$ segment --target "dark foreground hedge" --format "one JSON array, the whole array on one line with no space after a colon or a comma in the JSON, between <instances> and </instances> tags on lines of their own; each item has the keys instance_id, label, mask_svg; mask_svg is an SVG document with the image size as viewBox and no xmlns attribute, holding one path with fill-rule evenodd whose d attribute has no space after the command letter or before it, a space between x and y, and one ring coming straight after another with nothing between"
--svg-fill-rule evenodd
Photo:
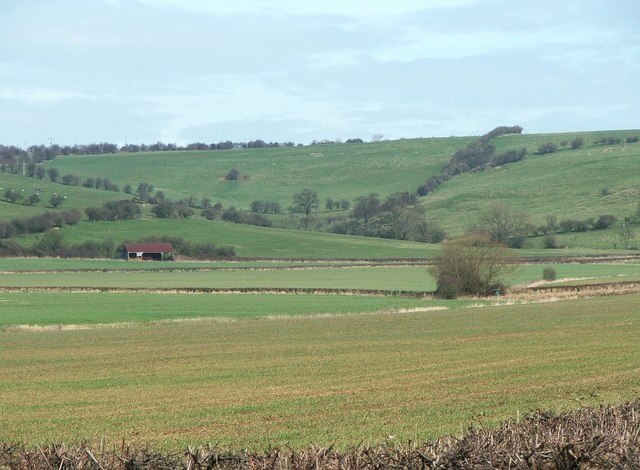
<instances>
[{"instance_id":1,"label":"dark foreground hedge","mask_svg":"<svg viewBox=\"0 0 640 470\"><path fill-rule=\"evenodd\" d=\"M31 448L16 444L0 444L0 468L17 469L221 469L370 469L393 468L418 469L481 469L500 468L523 469L584 469L605 468L640 469L640 401L617 406L603 406L597 410L587 408L557 416L542 412L535 413L519 423L508 422L495 429L472 428L461 438L447 437L425 444L362 446L341 452L328 448L311 448L299 451L288 449L273 450L263 453L245 453L229 454L209 446L188 449L174 454L158 453L146 448L137 449L124 446L116 450L99 451L83 445L71 447L60 445Z\"/></svg>"}]
</instances>

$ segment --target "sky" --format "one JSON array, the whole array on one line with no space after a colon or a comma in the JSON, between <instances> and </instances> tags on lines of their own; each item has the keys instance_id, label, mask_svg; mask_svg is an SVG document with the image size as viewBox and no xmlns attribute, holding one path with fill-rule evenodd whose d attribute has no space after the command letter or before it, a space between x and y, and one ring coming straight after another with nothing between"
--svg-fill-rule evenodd
<instances>
[{"instance_id":1,"label":"sky","mask_svg":"<svg viewBox=\"0 0 640 470\"><path fill-rule=\"evenodd\" d=\"M386 139L482 134L499 125L521 125L526 133L538 133L640 128L640 3L636 0L232 0L0 0L0 145L116 143L177 143L261 140L302 143L381 135Z\"/></svg>"}]
</instances>

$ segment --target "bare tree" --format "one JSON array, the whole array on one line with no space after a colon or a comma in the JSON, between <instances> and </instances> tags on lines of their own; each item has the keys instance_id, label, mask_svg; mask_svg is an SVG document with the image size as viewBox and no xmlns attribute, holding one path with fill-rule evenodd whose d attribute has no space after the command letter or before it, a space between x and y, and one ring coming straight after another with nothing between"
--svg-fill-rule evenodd
<instances>
[{"instance_id":1,"label":"bare tree","mask_svg":"<svg viewBox=\"0 0 640 470\"><path fill-rule=\"evenodd\" d=\"M293 199L293 204L290 211L295 214L303 214L303 219L301 224L306 231L308 229L311 218L317 209L319 204L319 200L317 192L308 188L304 188L301 192L294 194Z\"/></svg>"},{"instance_id":2,"label":"bare tree","mask_svg":"<svg viewBox=\"0 0 640 470\"><path fill-rule=\"evenodd\" d=\"M472 235L443 243L442 253L430 269L430 273L434 276L437 282L437 293L443 298L453 298L460 294L479 296L491 295L506 288L505 277L514 272L516 268L510 251L492 240L485 235Z\"/></svg>"},{"instance_id":3,"label":"bare tree","mask_svg":"<svg viewBox=\"0 0 640 470\"><path fill-rule=\"evenodd\" d=\"M522 236L526 233L526 218L524 215L515 213L510 210L504 205L496 203L491 206L488 212L481 217L479 229L489 235L492 241L506 245L511 237Z\"/></svg>"}]
</instances>

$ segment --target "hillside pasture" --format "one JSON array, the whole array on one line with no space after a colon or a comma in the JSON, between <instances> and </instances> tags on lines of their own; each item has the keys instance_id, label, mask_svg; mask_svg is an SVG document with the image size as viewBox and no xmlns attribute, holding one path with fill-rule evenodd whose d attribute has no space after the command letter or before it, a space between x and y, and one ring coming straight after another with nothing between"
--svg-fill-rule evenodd
<instances>
[{"instance_id":1,"label":"hillside pasture","mask_svg":"<svg viewBox=\"0 0 640 470\"><path fill-rule=\"evenodd\" d=\"M86 240L100 241L111 240L117 243L137 240L144 236L171 236L180 237L195 243L213 243L217 246L234 246L239 257L278 258L320 258L329 259L338 258L347 259L362 258L366 259L385 258L422 258L434 255L440 248L436 245L416 242L341 235L319 232L260 227L224 222L216 222L196 218L187 220L167 219L149 219L113 222L95 222L79 224L73 227L63 227L60 231L67 243L79 243ZM37 239L36 235L16 237L16 241L29 245Z\"/></svg>"},{"instance_id":2,"label":"hillside pasture","mask_svg":"<svg viewBox=\"0 0 640 470\"><path fill-rule=\"evenodd\" d=\"M125 153L107 156L75 156L61 157L46 164L58 168L60 172L84 175L106 174L115 182L122 184L129 183L135 189L140 182L148 182L172 199L179 199L193 195L198 198L207 197L226 206L245 208L255 199L279 202L284 207L291 205L293 194L308 186L318 191L323 201L328 197L351 200L358 196L376 192L384 196L393 192L413 190L427 177L438 172L441 166L458 147L466 145L470 138L409 139L376 143L320 145L296 147L228 150L220 151L197 151ZM243 176L239 181L225 181L224 176L233 168L238 169Z\"/></svg>"},{"instance_id":3,"label":"hillside pasture","mask_svg":"<svg viewBox=\"0 0 640 470\"><path fill-rule=\"evenodd\" d=\"M528 146L530 153L524 160L497 168L457 176L423 199L423 204L428 215L439 222L451 234L461 234L470 224L479 223L481 214L492 204L501 204L516 212L525 214L534 225L544 225L546 215L556 215L558 220L596 218L602 214L612 214L621 220L635 212L640 196L640 186L635 176L640 170L640 144L636 144L594 147L589 145L577 150L560 150L552 154L537 155L534 148L537 141L551 136L509 136L499 139L500 145ZM593 235L569 234L561 236L571 246L604 246L600 243L581 244L583 235L591 241L594 237L601 237L610 231L600 231ZM614 248L612 240L607 240L604 245L610 249ZM600 193L606 187L611 193L605 196Z\"/></svg>"},{"instance_id":4,"label":"hillside pasture","mask_svg":"<svg viewBox=\"0 0 640 470\"><path fill-rule=\"evenodd\" d=\"M130 154L66 156L47 162L45 166L58 168L61 174L72 173L84 178L103 174L119 185L129 184L135 189L140 182L148 182L174 200L193 196L198 201L205 198L247 211L252 200L278 202L286 213L270 217L276 225L289 229L299 227L299 219L287 213L294 194L307 187L318 191L320 202L318 214L311 226L315 227L333 217L346 217L347 211L325 211L325 198L350 200L375 192L383 199L391 193L416 190L427 178L440 172L453 153L473 141L473 137L453 138L410 139L364 144L340 144L218 151L163 152ZM559 220L596 218L603 214L612 214L620 221L608 230L557 235L558 244L574 251L614 251L638 246L638 235L624 242L619 235L620 223L636 211L640 188L634 178L640 168L640 143L593 146L595 140L609 135L622 139L640 131L603 131L579 133L507 135L492 140L497 152L524 147L530 152L524 160L499 167L455 176L420 200L427 221L442 225L449 238L462 234L478 221L492 204L502 204L515 212L522 212L533 226L544 225L546 216L553 215ZM146 236L171 234L195 241L237 246L239 256L261 257L368 258L425 256L432 252L431 248L415 243L361 239L357 237L331 238L329 234L292 231L286 234L276 229L211 222L195 214L188 220L155 219L146 204L141 221L82 224L64 229L66 243L110 239L117 243ZM105 201L133 197L122 193L68 186L16 175L0 174L0 184L24 189L28 192L39 186L44 191L42 201L33 207L0 202L0 220L39 214L46 209L49 194L57 192L68 196L61 208L100 207ZM540 156L536 150L541 143L570 141L577 136L584 137L585 146L575 150L568 148ZM246 176L237 181L227 181L222 178L230 169L236 167ZM526 239L526 248L541 250L543 236ZM20 243L32 244L36 235L17 238Z\"/></svg>"},{"instance_id":5,"label":"hillside pasture","mask_svg":"<svg viewBox=\"0 0 640 470\"><path fill-rule=\"evenodd\" d=\"M77 442L145 444L167 449L210 442L225 448L262 450L274 446L300 448L313 444L343 448L362 442L422 440L460 431L474 423L489 427L539 408L555 411L603 402L618 403L637 397L640 381L637 340L640 329L640 298L636 295L545 304L446 310L417 313L284 318L227 322L167 323L125 328L54 331L0 331L3 373L0 379L0 441L20 441L24 443ZM109 302L99 302L92 309L103 309Z\"/></svg>"},{"instance_id":6,"label":"hillside pasture","mask_svg":"<svg viewBox=\"0 0 640 470\"><path fill-rule=\"evenodd\" d=\"M130 199L131 195L110 191L85 188L81 186L69 186L51 182L47 179L40 180L23 176L0 172L0 211L0 220L8 220L39 215L46 211L77 209L84 213L84 209L89 206L101 207L105 202L124 199ZM16 203L9 203L4 200L4 192L8 189L14 189L22 195L23 199ZM56 209L52 208L49 202L50 196L55 193L59 194L66 198L62 204ZM25 198L37 192L40 194L40 201L32 206L23 204Z\"/></svg>"}]
</instances>

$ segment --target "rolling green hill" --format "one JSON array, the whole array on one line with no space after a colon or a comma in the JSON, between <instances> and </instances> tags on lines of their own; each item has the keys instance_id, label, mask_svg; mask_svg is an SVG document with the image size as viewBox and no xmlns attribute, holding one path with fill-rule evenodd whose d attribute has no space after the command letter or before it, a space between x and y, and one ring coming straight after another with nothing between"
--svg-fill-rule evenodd
<instances>
[{"instance_id":1,"label":"rolling green hill","mask_svg":"<svg viewBox=\"0 0 640 470\"><path fill-rule=\"evenodd\" d=\"M350 200L376 191L383 198L394 192L413 191L428 177L438 174L454 152L474 141L474 137L412 139L360 144L331 144L297 147L208 151L187 151L60 157L44 165L58 168L60 175L71 173L81 178L105 176L118 185L130 184L135 189L140 182L148 182L173 200L193 196L199 200L204 197L246 210L253 199L278 202L285 208L291 205L293 195L306 187L316 190L321 198L319 219L346 216L346 211L326 212L323 208L326 197ZM640 134L632 130L555 134L509 135L493 139L497 152L525 147L530 153L524 160L499 167L455 176L420 200L426 218L443 226L449 236L456 236L478 221L484 211L496 202L525 215L533 225L544 224L546 215L555 215L559 219L596 217L601 214L613 214L620 220L634 212L640 198L640 143L595 146L594 141L608 135L622 139ZM146 206L143 220L127 222L84 223L61 230L68 242L110 239L117 242L153 235L173 235L196 241L237 246L239 256L290 257L344 257L353 258L425 256L434 252L433 246L410 242L333 235L208 221L196 214L189 220L154 220ZM33 207L0 201L0 220L37 215L48 209L49 193L58 192L68 197L60 209L100 206L106 201L132 197L122 193L68 186L0 172L0 188L15 187L26 194L40 189L43 199ZM560 243L574 249L609 250L618 248L618 225L611 230L559 235ZM559 146L558 152L545 155L537 154L538 145L551 141ZM280 226L290 228L297 226L296 220L284 215L271 218ZM238 168L244 177L239 181L225 181L224 176L232 168ZM584 138L584 147L576 150L561 142L570 142L576 135ZM541 239L530 239L527 246L540 248ZM36 235L17 238L24 243L31 243Z\"/></svg>"},{"instance_id":2,"label":"rolling green hill","mask_svg":"<svg viewBox=\"0 0 640 470\"><path fill-rule=\"evenodd\" d=\"M527 147L530 153L524 160L480 172L460 175L442 185L438 190L424 198L422 202L429 216L440 222L451 233L460 233L471 223L477 222L482 212L493 202L501 203L516 211L527 214L533 224L544 224L546 215L556 215L559 219L596 217L601 214L612 214L621 219L631 214L640 200L640 181L637 176L640 172L640 144L593 146L592 141L601 135L613 135L623 138L635 132L618 132L542 135L505 136L494 140L498 151L509 148ZM585 147L575 150L567 149L544 155L535 154L539 145L548 141L558 144L564 140L570 140L575 134L585 137ZM611 194L604 196L600 193L603 188L608 188Z\"/></svg>"},{"instance_id":3,"label":"rolling green hill","mask_svg":"<svg viewBox=\"0 0 640 470\"><path fill-rule=\"evenodd\" d=\"M164 191L169 198L178 199L192 195L198 198L208 197L227 206L248 207L251 201L256 199L280 202L285 208L291 204L292 195L306 187L316 189L323 200L327 197L350 199L377 191L382 197L394 192L413 190L427 177L438 172L441 166L456 149L470 142L471 138L447 138L443 139L417 139L361 144L340 144L279 148L245 149L222 151L197 151L120 154L105 156L75 156L61 157L47 164L58 168L61 174L70 173L85 176L105 175L118 184L129 184L135 189L140 182L149 182L157 189ZM232 168L236 168L246 177L241 181L225 181L224 177Z\"/></svg>"}]
</instances>

